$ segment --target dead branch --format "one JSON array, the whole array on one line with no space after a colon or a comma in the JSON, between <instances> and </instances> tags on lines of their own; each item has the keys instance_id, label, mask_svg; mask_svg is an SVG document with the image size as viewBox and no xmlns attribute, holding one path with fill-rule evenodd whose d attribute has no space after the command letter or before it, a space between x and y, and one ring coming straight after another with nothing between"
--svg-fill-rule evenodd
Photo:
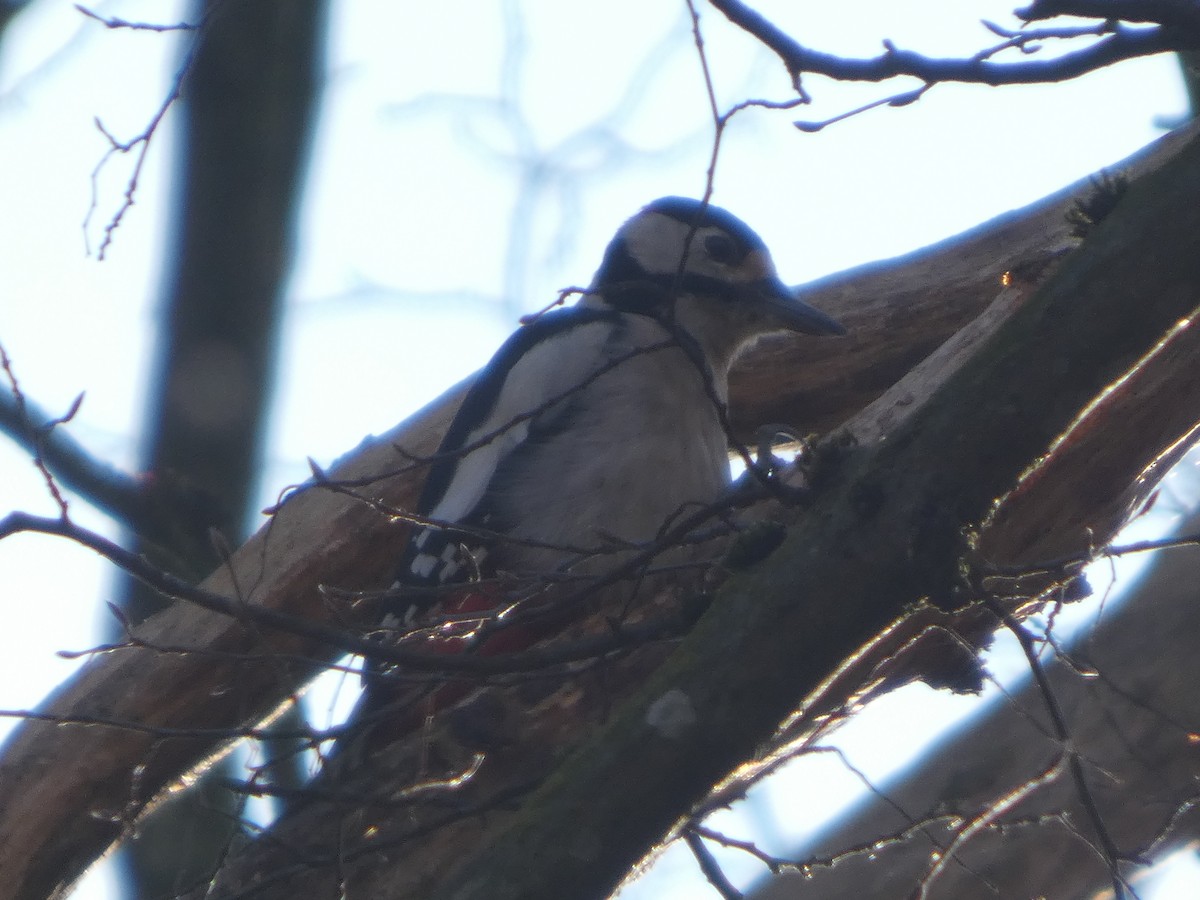
<instances>
[{"instance_id":1,"label":"dead branch","mask_svg":"<svg viewBox=\"0 0 1200 900\"><path fill-rule=\"evenodd\" d=\"M1158 53L1193 49L1200 45L1200 18L1188 4L1164 3L1036 3L1017 13L1028 21L1071 15L1105 20L1099 27L1067 30L1053 29L1009 35L1000 43L963 59L935 58L899 48L887 40L882 54L868 59L852 59L812 49L804 45L740 0L709 0L728 19L771 49L782 61L798 90L800 77L808 72L840 80L878 82L903 76L919 79L927 85L956 82L992 85L1055 82L1068 80L1120 61ZM1046 60L1025 58L1016 62L996 62L992 57L1008 48L1028 51L1030 41L1094 37L1092 44ZM1153 24L1142 27L1124 25L1122 20Z\"/></svg>"},{"instance_id":2,"label":"dead branch","mask_svg":"<svg viewBox=\"0 0 1200 900\"><path fill-rule=\"evenodd\" d=\"M532 794L521 810L464 859L460 845L453 876L441 880L433 897L603 897L623 873L728 771L748 758L797 702L797 686L816 686L866 633L874 633L916 596L954 604L965 528L983 519L993 499L1111 380L1134 367L1176 322L1196 315L1200 262L1190 229L1200 216L1200 145L1193 143L1178 160L1134 185L1122 206L924 407L884 442L853 456L768 562L731 581L681 647L609 724ZM656 728L653 710L667 696L687 705L693 717L682 731ZM539 846L538 866L519 847ZM586 839L591 853L573 852L578 839ZM1130 259L1152 261L1148 268L1128 265Z\"/></svg>"},{"instance_id":3,"label":"dead branch","mask_svg":"<svg viewBox=\"0 0 1200 900\"><path fill-rule=\"evenodd\" d=\"M106 17L80 4L75 4L75 9L88 18L96 21L110 29L122 29L148 31L159 33L171 31L198 31L199 25L183 22L172 24L159 24L147 22L136 22L117 17Z\"/></svg>"},{"instance_id":4,"label":"dead branch","mask_svg":"<svg viewBox=\"0 0 1200 900\"><path fill-rule=\"evenodd\" d=\"M837 421L847 417L991 302L1005 272L1019 273L1060 253L1063 245L1063 212L1072 200L1064 194L921 254L829 280L810 289L818 304L845 320L858 336L842 344L835 358L803 338L775 343L735 376L734 396L743 426L769 421ZM71 878L116 838L157 793L218 748L212 740L173 738L45 722L29 722L15 732L0 763L0 864L17 896L43 896ZM145 643L231 652L231 658L160 654L139 647L95 659L50 699L41 712L67 720L96 714L168 728L235 729L263 719L336 652L319 642L284 633L266 633L226 616L185 607L166 611L137 629ZM354 498L323 490L307 490L284 502L267 525L204 583L205 590L320 623L351 624L370 615L369 604L349 614L328 604L321 585L350 590L376 589L387 584L405 529ZM365 444L330 471L332 479L361 481L371 496L393 507L410 507L417 489L417 475L373 482L378 473L397 469L396 443L418 454L432 453L460 394L453 392L404 425ZM826 656L846 643L836 636L855 622L855 645L869 637L868 628L887 623L877 613L856 618L839 605L854 586L846 583L837 593L839 613L794 629L788 623L794 611L767 608L760 615L779 616L767 628L782 635L807 633L827 635ZM692 766L662 780L665 787L687 777L691 795L725 773L716 771L746 748L713 753L702 779ZM662 822L641 823L642 834L612 842L612 851L625 853L650 830L662 834ZM866 559L894 547L894 536L874 535ZM804 664L822 678L837 661L813 655ZM1178 151L1178 136L1157 149L1158 162ZM748 587L755 603L772 592L766 587ZM797 564L810 562L811 550L801 549L794 552ZM827 550L830 564L845 555L844 546ZM765 717L765 712L758 698L742 703ZM1158 324L1147 318L1126 340ZM781 673L796 665L789 645ZM805 585L813 575L799 572L791 584ZM919 410L926 397L909 397L908 407ZM1131 363L1126 354L1115 354L1110 364ZM844 497L848 515L862 504ZM739 727L718 729L730 741ZM658 749L644 758L652 772ZM884 443L890 452L901 452L901 443ZM787 677L788 691L805 680ZM1026 383L1018 371L1012 384Z\"/></svg>"}]
</instances>

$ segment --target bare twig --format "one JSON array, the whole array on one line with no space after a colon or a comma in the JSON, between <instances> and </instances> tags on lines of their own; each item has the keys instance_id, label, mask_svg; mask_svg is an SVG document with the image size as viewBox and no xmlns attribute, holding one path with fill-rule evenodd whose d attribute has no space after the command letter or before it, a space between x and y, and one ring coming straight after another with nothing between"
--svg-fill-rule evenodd
<instances>
[{"instance_id":1,"label":"bare twig","mask_svg":"<svg viewBox=\"0 0 1200 900\"><path fill-rule=\"evenodd\" d=\"M769 869L773 874L777 874L789 863L785 860L771 855L765 852L752 841L746 841L733 838L702 825L697 824L690 827L689 832L725 847L742 851L754 857Z\"/></svg>"},{"instance_id":2,"label":"bare twig","mask_svg":"<svg viewBox=\"0 0 1200 900\"><path fill-rule=\"evenodd\" d=\"M1098 849L1108 869L1115 900L1123 900L1126 896L1127 885L1120 872L1119 865L1123 857L1116 846L1100 813L1084 772L1081 758L1073 741L1060 705L1039 658L1034 640L1027 630L1010 614L993 601L985 600L994 615L1018 641L1034 679L1054 732L1054 736L1063 749L1063 756L1055 768L1065 765L1071 776L1079 800L1099 842Z\"/></svg>"},{"instance_id":3,"label":"bare twig","mask_svg":"<svg viewBox=\"0 0 1200 900\"><path fill-rule=\"evenodd\" d=\"M81 393L77 396L65 414L54 418L47 417L43 423L35 427L30 420L30 411L9 357L4 347L0 344L0 365L9 384L8 393L0 392L0 417L4 412L4 408L9 407L11 419L21 425L20 429L26 445L32 451L34 464L39 471L64 520L68 517L68 505L45 459L46 448L52 433L58 425L68 423L77 413L85 396Z\"/></svg>"},{"instance_id":4,"label":"bare twig","mask_svg":"<svg viewBox=\"0 0 1200 900\"><path fill-rule=\"evenodd\" d=\"M1015 13L1027 22L1067 15L1102 19L1097 24L1021 29L1011 29L984 20L983 27L1003 40L964 58L938 58L899 48L891 40L883 40L884 52L872 58L849 58L819 51L802 44L740 0L711 0L712 5L734 23L772 50L786 66L801 102L809 102L800 81L808 72L844 81L881 82L900 77L918 78L923 84L820 121L799 121L794 124L803 131L812 132L882 106L904 106L916 101L936 84L953 82L994 85L1062 82L1121 61L1154 54L1200 48L1200 14L1194 5L1163 0L1148 3L1095 1L1079 3L1054 2L1036 3ZM1087 46L1052 58L1029 59L1049 41L1076 41L1095 37ZM995 57L1011 49L1026 57L1020 61L995 62Z\"/></svg>"},{"instance_id":5,"label":"bare twig","mask_svg":"<svg viewBox=\"0 0 1200 900\"><path fill-rule=\"evenodd\" d=\"M84 395L80 394L63 415L53 415L29 398L21 388L10 360L0 346L0 357L9 385L8 390L0 390L0 429L30 453L60 511L65 511L67 500L60 488L69 489L131 531L161 547L161 536L165 534L184 536L206 544L208 523L195 513L207 507L207 496L194 487L168 477L152 477L131 475L93 455L61 426L71 421L80 409Z\"/></svg>"},{"instance_id":6,"label":"bare twig","mask_svg":"<svg viewBox=\"0 0 1200 900\"><path fill-rule=\"evenodd\" d=\"M174 31L193 31L199 29L198 25L185 22L181 22L174 24L159 24L144 22L135 22L116 17L105 17L90 9L80 4L75 4L75 9L85 16L102 24L109 29L121 29L150 31L159 33Z\"/></svg>"},{"instance_id":7,"label":"bare twig","mask_svg":"<svg viewBox=\"0 0 1200 900\"><path fill-rule=\"evenodd\" d=\"M960 849L971 839L988 827L995 826L1000 816L1012 809L1023 799L1041 787L1054 781L1061 775L1069 752L1065 752L1050 766L1037 776L1025 782L1003 797L997 799L972 818L959 821L952 840L943 852L932 854L933 864L920 880L916 897L920 900L926 900L935 881ZM1118 899L1124 895L1118 894Z\"/></svg>"},{"instance_id":8,"label":"bare twig","mask_svg":"<svg viewBox=\"0 0 1200 900\"><path fill-rule=\"evenodd\" d=\"M165 738L201 738L228 741L246 738L256 740L290 738L312 741L314 745L338 736L346 729L340 726L326 730L310 729L297 729L280 731L270 727L190 728L172 727L111 718L102 716L78 715L63 716L32 710L22 710L0 709L0 718L15 718L47 722L57 725L70 725L92 727L103 727L152 735Z\"/></svg>"},{"instance_id":9,"label":"bare twig","mask_svg":"<svg viewBox=\"0 0 1200 900\"><path fill-rule=\"evenodd\" d=\"M0 520L0 539L21 532L34 532L65 537L91 549L165 596L181 600L253 625L303 637L346 652L382 662L428 672L488 674L499 674L546 669L551 666L595 658L611 652L627 649L635 643L662 639L671 629L660 621L625 627L563 646L535 647L515 653L486 657L463 654L449 655L417 651L365 639L350 631L328 626L262 606L243 602L216 594L178 578L154 566L142 556L128 551L104 537L63 519L38 517L14 511ZM519 623L517 617L511 616L493 627L500 628Z\"/></svg>"},{"instance_id":10,"label":"bare twig","mask_svg":"<svg viewBox=\"0 0 1200 900\"><path fill-rule=\"evenodd\" d=\"M1052 59L999 63L989 58L1004 49L1020 46L1028 41L1008 38L1001 44L967 58L955 59L935 58L899 48L887 41L883 54L867 59L847 58L807 48L740 0L710 0L730 21L752 35L776 53L794 79L807 72L840 80L876 82L907 75L928 83L959 82L991 85L1040 83L1064 81L1120 61L1157 53L1190 49L1200 46L1200 27L1189 22L1189 30L1183 30L1174 18L1167 24L1134 29L1116 23L1096 29L1081 29L1079 35L1104 34L1100 39L1085 48ZM1032 35L1031 40L1063 36L1052 30ZM1128 4L1123 7L1143 7L1143 3Z\"/></svg>"},{"instance_id":11,"label":"bare twig","mask_svg":"<svg viewBox=\"0 0 1200 900\"><path fill-rule=\"evenodd\" d=\"M1101 559L1187 546L1200 546L1200 533L1137 542L1121 545L1110 545L1047 560L1015 565L985 565L980 574L1013 577L1044 574L1053 575L1067 574L1095 561Z\"/></svg>"},{"instance_id":12,"label":"bare twig","mask_svg":"<svg viewBox=\"0 0 1200 900\"><path fill-rule=\"evenodd\" d=\"M1183 0L1035 0L1028 7L1014 10L1016 16L1026 22L1041 21L1061 16L1068 16L1158 24L1190 30L1200 29L1200 9L1194 3Z\"/></svg>"},{"instance_id":13,"label":"bare twig","mask_svg":"<svg viewBox=\"0 0 1200 900\"><path fill-rule=\"evenodd\" d=\"M99 176L111 158L118 153L124 155L136 151L136 159L124 191L122 203L103 229L103 238L97 252L97 258L102 261L114 238L115 232L134 203L140 176L152 139L168 111L181 94L183 83L194 61L198 42L193 40L177 72L169 92L141 133L126 141L120 141L106 128L98 116L94 120L96 127L109 143L109 148L98 162L91 175L91 200L82 225L85 243L90 253L88 233L92 217L98 208Z\"/></svg>"},{"instance_id":14,"label":"bare twig","mask_svg":"<svg viewBox=\"0 0 1200 900\"><path fill-rule=\"evenodd\" d=\"M711 852L704 843L704 837L695 830L689 829L684 836L684 840L694 856L701 871L711 886L726 900L742 900L744 895L730 881Z\"/></svg>"}]
</instances>

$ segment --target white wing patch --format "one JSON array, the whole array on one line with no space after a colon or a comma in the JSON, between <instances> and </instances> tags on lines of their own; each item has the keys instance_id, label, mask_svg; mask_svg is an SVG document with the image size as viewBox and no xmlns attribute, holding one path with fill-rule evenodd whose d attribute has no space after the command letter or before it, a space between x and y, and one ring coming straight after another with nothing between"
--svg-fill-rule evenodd
<instances>
[{"instance_id":1,"label":"white wing patch","mask_svg":"<svg viewBox=\"0 0 1200 900\"><path fill-rule=\"evenodd\" d=\"M431 518L447 522L462 522L480 502L501 462L528 438L530 419L521 417L540 412L557 397L584 381L603 364L602 350L606 334L613 326L610 321L588 323L553 336L532 347L509 370L488 417L469 432L465 445L470 446L492 434L497 437L466 454L457 464L452 478L441 500L427 514ZM480 378L497 377L485 369Z\"/></svg>"},{"instance_id":2,"label":"white wing patch","mask_svg":"<svg viewBox=\"0 0 1200 900\"><path fill-rule=\"evenodd\" d=\"M551 336L530 348L506 372L482 371L480 386L489 378L504 378L485 420L472 426L460 446L473 448L459 458L441 463L455 467L446 489L432 509L421 511L431 519L450 525L466 521L482 503L500 465L528 439L532 419L555 404L555 400L586 381L604 362L603 350L612 321L594 321L572 328ZM419 581L445 583L462 576L464 569L477 568L487 551L473 542L469 549L460 545L459 538L438 527L427 527L414 537L410 573ZM454 453L454 448L442 448L442 452Z\"/></svg>"},{"instance_id":3,"label":"white wing patch","mask_svg":"<svg viewBox=\"0 0 1200 900\"><path fill-rule=\"evenodd\" d=\"M525 440L528 434L529 422L523 421L507 430L488 443L468 453L456 463L454 475L442 499L428 514L431 519L447 522L460 522L478 505L502 459ZM496 431L516 415L500 416L494 413L485 423L469 433L466 446L474 444L483 437ZM503 389L496 408L505 400ZM536 403L529 408L536 408Z\"/></svg>"}]
</instances>

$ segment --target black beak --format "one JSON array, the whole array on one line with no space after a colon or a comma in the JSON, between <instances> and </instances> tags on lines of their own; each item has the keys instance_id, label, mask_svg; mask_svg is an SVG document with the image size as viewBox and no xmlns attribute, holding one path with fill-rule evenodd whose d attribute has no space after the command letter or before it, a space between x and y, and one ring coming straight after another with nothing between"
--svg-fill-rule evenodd
<instances>
[{"instance_id":1,"label":"black beak","mask_svg":"<svg viewBox=\"0 0 1200 900\"><path fill-rule=\"evenodd\" d=\"M779 321L781 328L811 335L845 335L847 330L840 323L825 313L799 299L796 292L781 281L773 278L755 284L755 298L769 309L771 315Z\"/></svg>"}]
</instances>

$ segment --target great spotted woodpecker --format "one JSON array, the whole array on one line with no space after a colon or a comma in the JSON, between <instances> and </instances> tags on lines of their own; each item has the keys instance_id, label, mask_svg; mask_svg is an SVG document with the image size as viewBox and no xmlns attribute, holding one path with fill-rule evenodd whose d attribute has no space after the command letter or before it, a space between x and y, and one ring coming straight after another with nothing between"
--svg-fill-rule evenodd
<instances>
[{"instance_id":1,"label":"great spotted woodpecker","mask_svg":"<svg viewBox=\"0 0 1200 900\"><path fill-rule=\"evenodd\" d=\"M498 602L470 584L500 573L520 578L597 571L607 558L588 551L651 541L669 519L691 504L711 504L730 483L729 441L723 421L730 365L758 337L784 331L831 336L845 331L834 319L799 300L779 278L761 237L724 209L684 198L666 197L649 204L619 228L593 281L576 306L542 315L510 336L470 388L436 455L416 511L428 524L415 528L402 559L395 595L379 633L383 641L417 629L432 606L445 615L486 609ZM419 646L445 653L463 649L473 631L461 622L423 633ZM464 586L449 594L434 589L459 583Z\"/></svg>"}]
</instances>

